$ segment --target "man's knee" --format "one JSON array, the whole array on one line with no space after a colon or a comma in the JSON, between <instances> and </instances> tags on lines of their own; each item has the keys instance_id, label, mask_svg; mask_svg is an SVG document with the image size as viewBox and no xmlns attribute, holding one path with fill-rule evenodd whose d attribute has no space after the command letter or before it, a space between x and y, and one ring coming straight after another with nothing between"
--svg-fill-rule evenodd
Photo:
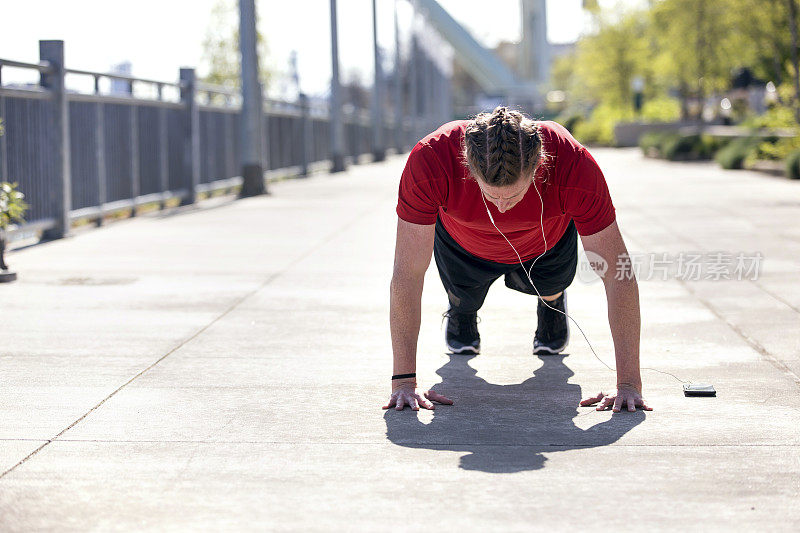
<instances>
[{"instance_id":1,"label":"man's knee","mask_svg":"<svg viewBox=\"0 0 800 533\"><path fill-rule=\"evenodd\" d=\"M543 294L542 299L549 302L554 301L560 297L562 295L563 291L557 293L553 295L544 295Z\"/></svg>"}]
</instances>

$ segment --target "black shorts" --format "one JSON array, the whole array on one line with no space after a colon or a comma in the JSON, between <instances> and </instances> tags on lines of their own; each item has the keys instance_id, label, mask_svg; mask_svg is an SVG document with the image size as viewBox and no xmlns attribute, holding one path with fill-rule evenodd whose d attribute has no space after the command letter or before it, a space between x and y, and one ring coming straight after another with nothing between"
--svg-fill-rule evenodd
<instances>
[{"instance_id":1,"label":"black shorts","mask_svg":"<svg viewBox=\"0 0 800 533\"><path fill-rule=\"evenodd\" d=\"M525 273L535 258L524 262L525 270L518 264L510 265L486 260L475 256L459 245L445 230L438 218L435 227L434 256L438 270L452 309L460 313L474 313L482 306L491 284L504 274L506 287L528 294L536 295L536 291L531 285ZM548 296L559 293L568 287L574 278L577 266L577 232L572 220L563 236L555 245L539 258L530 274L535 285L541 295Z\"/></svg>"}]
</instances>

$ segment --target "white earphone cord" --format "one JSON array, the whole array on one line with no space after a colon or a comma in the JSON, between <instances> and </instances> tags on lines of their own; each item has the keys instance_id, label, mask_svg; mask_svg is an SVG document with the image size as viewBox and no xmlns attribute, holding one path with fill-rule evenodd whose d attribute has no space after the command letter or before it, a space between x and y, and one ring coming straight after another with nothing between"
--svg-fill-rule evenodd
<instances>
[{"instance_id":1,"label":"white earphone cord","mask_svg":"<svg viewBox=\"0 0 800 533\"><path fill-rule=\"evenodd\" d=\"M564 315L575 324L583 336L596 359L611 371L616 373L616 369L611 367L599 357L585 333L576 320L566 313L550 305L542 296L532 280L531 274L534 264L547 252L547 243L543 225L543 212L544 208L543 199L537 188L535 178L532 184L538 195L542 208L540 216L540 227L542 231L544 246L544 252L535 258L528 270L525 269L524 264L519 253L510 241L496 225L486 202L482 190L480 195L485 207L491 223L514 251L518 258L519 262L529 281L539 297L539 301L543 302L545 306ZM649 370L671 376L678 381L682 383L688 383L671 373L653 368L646 367L642 367L641 370Z\"/></svg>"}]
</instances>

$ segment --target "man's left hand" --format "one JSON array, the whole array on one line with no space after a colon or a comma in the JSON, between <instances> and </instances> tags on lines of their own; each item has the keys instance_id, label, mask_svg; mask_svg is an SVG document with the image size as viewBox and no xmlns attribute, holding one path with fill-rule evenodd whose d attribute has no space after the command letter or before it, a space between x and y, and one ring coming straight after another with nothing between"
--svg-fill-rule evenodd
<instances>
[{"instance_id":1,"label":"man's left hand","mask_svg":"<svg viewBox=\"0 0 800 533\"><path fill-rule=\"evenodd\" d=\"M623 406L627 406L627 411L635 411L638 406L647 412L653 409L646 404L640 392L633 387L619 386L614 394L608 394L601 392L596 396L584 399L580 402L580 406L589 406L599 404L596 410L601 411L612 408L613 412L620 412Z\"/></svg>"}]
</instances>

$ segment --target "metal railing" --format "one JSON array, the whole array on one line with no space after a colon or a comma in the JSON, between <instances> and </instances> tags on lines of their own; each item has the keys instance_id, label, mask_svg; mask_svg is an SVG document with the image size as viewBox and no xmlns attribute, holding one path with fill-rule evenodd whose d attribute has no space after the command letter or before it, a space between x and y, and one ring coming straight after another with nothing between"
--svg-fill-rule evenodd
<instances>
[{"instance_id":1,"label":"metal railing","mask_svg":"<svg viewBox=\"0 0 800 533\"><path fill-rule=\"evenodd\" d=\"M193 69L181 69L178 84L129 76L64 68L62 41L40 41L40 62L36 64L0 59L0 113L6 134L0 137L0 181L18 182L30 207L24 224L9 230L8 234L41 230L44 238L60 238L67 234L75 221L83 219L102 224L106 214L125 209L135 210L143 204L156 203L162 209L170 199L179 199L182 206L196 202L198 194L240 186L240 96L237 91L197 81ZM306 175L313 166L323 166L330 158L328 110L301 97L298 102L264 101L262 162L268 178L271 173ZM372 127L368 113L358 110L346 114L346 153L355 160L371 151ZM2 86L2 67L32 69L40 74L39 85L17 88ZM94 79L94 91L86 94L66 90L65 76L75 77L88 76ZM110 94L101 92L101 79L127 82L127 94ZM412 120L403 120L401 147L415 142ZM384 125L386 139L397 138L394 119ZM143 86L149 87L149 97L138 96Z\"/></svg>"}]
</instances>

